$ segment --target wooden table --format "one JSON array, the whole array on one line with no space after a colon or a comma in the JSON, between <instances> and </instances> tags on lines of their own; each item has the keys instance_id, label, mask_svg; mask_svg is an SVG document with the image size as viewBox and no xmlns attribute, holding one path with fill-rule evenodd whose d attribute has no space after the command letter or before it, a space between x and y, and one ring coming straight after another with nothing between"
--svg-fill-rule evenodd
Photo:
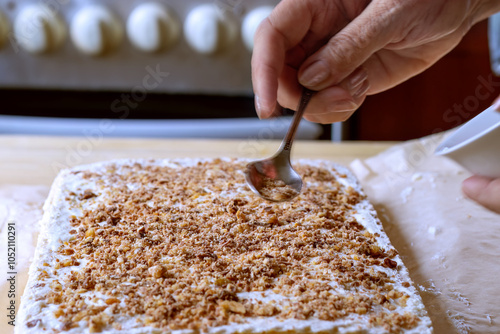
<instances>
[{"instance_id":1,"label":"wooden table","mask_svg":"<svg viewBox=\"0 0 500 334\"><path fill-rule=\"evenodd\" d=\"M93 162L122 158L169 158L192 157L242 157L252 159L267 157L273 154L280 144L278 141L248 140L177 140L155 139L104 139L97 134L92 137L45 137L0 135L0 189L23 189L30 192L34 189L42 189L41 193L46 193L60 169ZM390 147L392 143L377 143L365 142L337 143L318 141L303 142L297 141L294 147L293 158L325 159L346 165L357 158L368 158ZM36 243L37 231L24 221L24 225L18 223L16 231L23 245L18 253L25 251L24 258L31 257ZM21 295L28 278L28 262L23 261L24 266L16 266L16 282L17 286L16 305L19 305ZM4 283L0 288L0 304L5 311L13 299L6 298L9 285ZM8 324L7 320L0 322L0 333L11 334L14 328ZM38 193L36 206L40 208L43 201ZM4 254L3 247L0 254ZM7 199L15 201L14 198Z\"/></svg>"},{"instance_id":2,"label":"wooden table","mask_svg":"<svg viewBox=\"0 0 500 334\"><path fill-rule=\"evenodd\" d=\"M475 296L486 290L482 285L495 288L488 279L496 276L498 266L488 265L490 272L475 283L471 282L463 285L450 284L448 278L452 277L467 280L473 273L478 264L477 259L487 258L494 261L486 247L476 247L476 245L497 245L491 236L491 228L499 219L464 201L457 202L459 191L454 185L459 175L452 173L448 177L442 174L437 187L426 190L415 188L407 206L401 204L401 193L409 186L403 181L398 183L398 187L394 192L394 203L389 198L388 188L372 197L382 212L383 222L389 237L404 259L417 285L434 289L440 294L426 293L422 295L432 318L437 333L459 333L446 315L446 310L472 310L467 312L473 332L496 333L496 322L487 323L487 318L473 318L483 310L490 314L499 314L494 303L481 303ZM279 141L247 140L184 140L150 139L105 139L98 137L54 137L0 136L0 189L23 188L25 192L39 189L36 205L41 206L44 196L57 173L61 168L99 161L121 158L229 157L241 157L255 159L271 156L279 145ZM348 166L354 159L366 159L391 147L396 143L386 142L348 142L336 143L320 141L297 141L294 147L293 158L320 159L333 161ZM32 256L36 242L36 230L22 218L17 226L19 239L19 255L24 251L24 267L19 266L16 278L19 297L28 278L27 267L29 263L26 259ZM408 208L419 208L419 197L423 199L429 209L438 212L432 222L419 221L417 215ZM10 299L6 298L8 285L4 283L0 288L0 306L5 310ZM439 194L452 194L448 203L445 196L440 195L441 202L431 205L427 200L427 194L434 198ZM5 321L0 322L0 333L11 334L14 328ZM471 305L466 305L456 298L466 286L468 290L463 295L466 302L471 298ZM436 254L443 254L450 266L443 266L441 260L435 260ZM436 226L441 233L430 236L428 226ZM460 247L452 247L453 242L460 243ZM16 198L4 197L13 202ZM442 209L449 204L451 209ZM454 291L452 295L445 291ZM477 328L490 330L473 330Z\"/></svg>"},{"instance_id":3,"label":"wooden table","mask_svg":"<svg viewBox=\"0 0 500 334\"><path fill-rule=\"evenodd\" d=\"M188 157L241 157L253 159L267 157L273 154L279 145L279 141L251 140L182 140L160 139L105 139L97 134L89 137L49 137L0 135L0 184L41 185L50 185L60 169L93 162L121 158L165 158ZM336 143L321 141L297 141L294 145L293 158L322 159L331 160L341 164L347 165L356 158L367 158L383 151L394 144L387 142L350 142Z\"/></svg>"}]
</instances>

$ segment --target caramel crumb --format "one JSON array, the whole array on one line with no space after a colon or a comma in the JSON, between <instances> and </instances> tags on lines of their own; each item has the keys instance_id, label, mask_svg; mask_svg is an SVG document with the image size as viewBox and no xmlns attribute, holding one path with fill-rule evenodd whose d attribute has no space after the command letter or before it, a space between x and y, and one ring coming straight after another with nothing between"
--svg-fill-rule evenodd
<instances>
[{"instance_id":1,"label":"caramel crumb","mask_svg":"<svg viewBox=\"0 0 500 334\"><path fill-rule=\"evenodd\" d=\"M91 191L93 190L88 189L84 191L79 197L80 200L84 200L98 196Z\"/></svg>"},{"instance_id":2,"label":"caramel crumb","mask_svg":"<svg viewBox=\"0 0 500 334\"><path fill-rule=\"evenodd\" d=\"M397 268L397 262L392 260L388 258L385 258L384 261L383 265L386 267L390 268L392 269Z\"/></svg>"},{"instance_id":3,"label":"caramel crumb","mask_svg":"<svg viewBox=\"0 0 500 334\"><path fill-rule=\"evenodd\" d=\"M105 303L109 305L116 303L119 303L120 301L119 299L115 298L109 298L105 300Z\"/></svg>"}]
</instances>

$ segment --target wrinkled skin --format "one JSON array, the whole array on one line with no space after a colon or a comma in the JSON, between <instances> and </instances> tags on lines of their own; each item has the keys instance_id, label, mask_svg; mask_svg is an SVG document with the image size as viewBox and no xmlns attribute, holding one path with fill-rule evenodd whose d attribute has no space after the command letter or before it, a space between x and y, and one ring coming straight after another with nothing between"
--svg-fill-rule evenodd
<instances>
[{"instance_id":1,"label":"wrinkled skin","mask_svg":"<svg viewBox=\"0 0 500 334\"><path fill-rule=\"evenodd\" d=\"M296 108L302 85L317 91L304 116L307 120L320 123L330 123L347 120L362 103L367 96L386 90L414 76L428 68L456 46L472 25L500 10L500 1L495 0L282 0L267 19L260 25L255 36L252 63L252 79L254 88L256 109L261 118L270 117L274 112L277 102L287 108ZM500 181L475 177L463 183L463 191L467 196L494 211L500 213Z\"/></svg>"},{"instance_id":2,"label":"wrinkled skin","mask_svg":"<svg viewBox=\"0 0 500 334\"><path fill-rule=\"evenodd\" d=\"M318 92L304 117L313 122L330 123L347 119L367 96L386 90L425 70L456 46L472 25L500 8L500 2L494 0L492 5L486 6L486 1L470 0L283 0L260 26L255 36L252 63L252 75L257 111L262 119L272 115L277 100L283 107L296 108L301 84ZM313 75L306 70L314 64L322 75Z\"/></svg>"}]
</instances>

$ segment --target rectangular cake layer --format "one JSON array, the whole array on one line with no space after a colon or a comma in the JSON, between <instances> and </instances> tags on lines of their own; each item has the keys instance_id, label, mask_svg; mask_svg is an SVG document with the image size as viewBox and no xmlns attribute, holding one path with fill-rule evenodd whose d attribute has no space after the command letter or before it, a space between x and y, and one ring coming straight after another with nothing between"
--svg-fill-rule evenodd
<instances>
[{"instance_id":1,"label":"rectangular cake layer","mask_svg":"<svg viewBox=\"0 0 500 334\"><path fill-rule=\"evenodd\" d=\"M28 283L17 319L16 333L240 333L432 333L431 322L403 263L384 232L375 212L355 178L346 168L324 161L299 161L294 167L303 178L304 186L300 195L290 202L270 203L258 197L246 186L243 174L247 161L232 159L213 159L207 160L179 159L175 160L119 160L83 166L61 172L55 180L45 205L41 231Z\"/></svg>"}]
</instances>

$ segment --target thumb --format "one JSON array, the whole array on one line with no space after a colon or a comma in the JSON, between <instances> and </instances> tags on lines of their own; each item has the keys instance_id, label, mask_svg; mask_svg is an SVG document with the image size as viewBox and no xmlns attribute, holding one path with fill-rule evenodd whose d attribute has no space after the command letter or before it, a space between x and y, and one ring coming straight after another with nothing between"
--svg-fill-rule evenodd
<instances>
[{"instance_id":1,"label":"thumb","mask_svg":"<svg viewBox=\"0 0 500 334\"><path fill-rule=\"evenodd\" d=\"M464 181L462 185L462 189L465 195L469 198L473 200L487 208L495 212L500 213L500 179L492 179L484 177L478 176L472 176Z\"/></svg>"},{"instance_id":2,"label":"thumb","mask_svg":"<svg viewBox=\"0 0 500 334\"><path fill-rule=\"evenodd\" d=\"M388 10L377 2L371 2L362 13L358 16L343 29L329 40L327 44L307 59L302 65L299 70L299 82L303 85L314 90L322 90L330 86L338 84L375 53L389 43L392 39L397 29L391 26L390 22L394 22L394 17L399 16L394 14L395 8Z\"/></svg>"}]
</instances>

